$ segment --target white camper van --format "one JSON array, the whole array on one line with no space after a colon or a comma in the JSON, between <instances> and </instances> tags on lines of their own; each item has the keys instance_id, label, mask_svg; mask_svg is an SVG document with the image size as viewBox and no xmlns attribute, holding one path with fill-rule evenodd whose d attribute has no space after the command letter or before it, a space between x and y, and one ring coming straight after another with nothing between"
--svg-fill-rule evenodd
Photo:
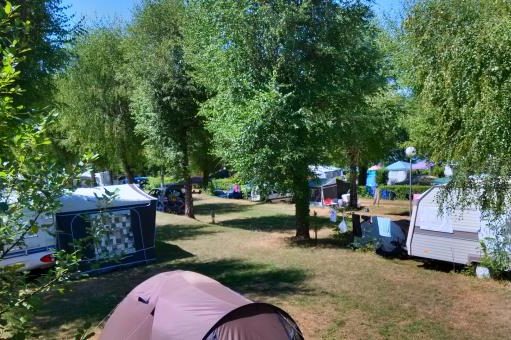
<instances>
[{"instance_id":1,"label":"white camper van","mask_svg":"<svg viewBox=\"0 0 511 340\"><path fill-rule=\"evenodd\" d=\"M55 229L53 214L47 214L40 216L37 220L37 224L49 227L42 228L35 234L28 235L24 237L24 244L20 246L11 249L0 262L0 267L9 266L20 266L20 270L32 270L42 268L46 268L52 266L54 262L53 253L56 247L56 243L55 236L51 234ZM4 250L8 249L10 246L4 244ZM26 218L30 218L29 213Z\"/></svg>"},{"instance_id":2,"label":"white camper van","mask_svg":"<svg viewBox=\"0 0 511 340\"><path fill-rule=\"evenodd\" d=\"M437 195L441 187L433 187L421 195L420 199L414 201L413 209L407 239L407 250L409 255L413 256L462 264L478 263L483 255L479 242L490 236L490 231L482 216L480 209L474 206L456 209L440 215Z\"/></svg>"},{"instance_id":3,"label":"white camper van","mask_svg":"<svg viewBox=\"0 0 511 340\"><path fill-rule=\"evenodd\" d=\"M72 230L79 225L77 217L83 214L89 214L96 211L102 204L99 200L104 189L117 193L115 200L107 209L111 211L127 211L129 215L133 214L137 216L137 226L141 227L144 218L149 219L144 230L150 230L151 222L154 229L154 216L150 212L142 216L139 210L135 210L134 206L147 205L155 199L142 191L133 184L91 188L78 188L73 192L63 196L60 200L62 206L56 214L45 214L38 217L37 222L40 226L45 225L35 234L24 236L24 244L11 250L9 245L4 245L3 251L9 249L8 253L0 262L0 267L19 265L21 270L30 270L52 266L54 261L53 254L57 246L56 231L59 230L57 236L65 234L61 231L66 228ZM131 222L126 222L121 220L116 222L115 227L121 229L131 227ZM26 211L24 216L27 220L35 217L32 212ZM112 239L114 243L125 239L125 236ZM127 246L121 242L118 247ZM77 221L73 224L68 222L68 220ZM140 233L135 237L142 237ZM59 245L65 244L61 240ZM136 242L130 239L131 243ZM151 243L148 240L145 244Z\"/></svg>"}]
</instances>

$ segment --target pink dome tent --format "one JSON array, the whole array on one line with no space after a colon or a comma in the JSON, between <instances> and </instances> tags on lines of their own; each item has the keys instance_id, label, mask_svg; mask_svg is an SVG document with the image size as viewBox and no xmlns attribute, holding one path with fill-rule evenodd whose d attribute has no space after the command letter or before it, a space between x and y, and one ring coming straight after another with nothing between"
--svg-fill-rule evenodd
<instances>
[{"instance_id":1,"label":"pink dome tent","mask_svg":"<svg viewBox=\"0 0 511 340\"><path fill-rule=\"evenodd\" d=\"M206 276L188 271L172 271L156 275L143 282L133 289L116 308L103 329L100 340L122 339L139 340L145 339L158 340L168 339L191 340L197 339L210 340L253 340L260 339L293 340L303 339L303 335L294 320L284 311L273 305L253 302Z\"/></svg>"}]
</instances>

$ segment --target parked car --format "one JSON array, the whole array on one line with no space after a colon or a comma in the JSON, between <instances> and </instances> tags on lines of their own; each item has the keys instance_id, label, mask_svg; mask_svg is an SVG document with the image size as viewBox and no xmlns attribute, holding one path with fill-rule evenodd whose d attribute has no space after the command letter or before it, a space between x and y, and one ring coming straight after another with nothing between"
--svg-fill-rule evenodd
<instances>
[{"instance_id":1,"label":"parked car","mask_svg":"<svg viewBox=\"0 0 511 340\"><path fill-rule=\"evenodd\" d=\"M135 176L134 179L134 184L136 184L141 188L143 189L149 182L148 179L148 177L142 176ZM128 184L128 180L127 180L126 176L120 176L118 179L119 184Z\"/></svg>"},{"instance_id":2,"label":"parked car","mask_svg":"<svg viewBox=\"0 0 511 340\"><path fill-rule=\"evenodd\" d=\"M11 245L0 245L4 250L9 250L0 262L0 267L15 266L20 270L25 271L48 268L54 265L54 259L53 254L56 247L56 242L54 234L55 230L55 219L53 214L41 214L37 219L38 224L48 226L45 228L41 228L34 234L29 233L23 237L23 242L15 247L11 249ZM27 221L35 217L33 213L27 211L23 219Z\"/></svg>"},{"instance_id":3,"label":"parked car","mask_svg":"<svg viewBox=\"0 0 511 340\"><path fill-rule=\"evenodd\" d=\"M221 198L228 198L228 194L227 191L217 189L213 191L213 195Z\"/></svg>"},{"instance_id":4,"label":"parked car","mask_svg":"<svg viewBox=\"0 0 511 340\"><path fill-rule=\"evenodd\" d=\"M161 188L156 188L149 191L149 194L154 197L158 198L158 202L157 209L165 212L177 214L185 214L185 198L184 194L185 190L183 185L179 184L169 184L165 186L163 193Z\"/></svg>"},{"instance_id":5,"label":"parked car","mask_svg":"<svg viewBox=\"0 0 511 340\"><path fill-rule=\"evenodd\" d=\"M232 189L231 189L227 191L227 198L232 199L243 199L243 192L241 191L235 191Z\"/></svg>"}]
</instances>

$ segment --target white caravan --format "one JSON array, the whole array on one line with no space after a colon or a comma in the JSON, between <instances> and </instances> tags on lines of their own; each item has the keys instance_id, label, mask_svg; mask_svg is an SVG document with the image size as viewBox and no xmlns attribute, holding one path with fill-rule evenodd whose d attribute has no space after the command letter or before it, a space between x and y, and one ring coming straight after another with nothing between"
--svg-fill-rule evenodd
<instances>
[{"instance_id":1,"label":"white caravan","mask_svg":"<svg viewBox=\"0 0 511 340\"><path fill-rule=\"evenodd\" d=\"M462 264L478 263L483 255L480 244L483 239L493 236L487 224L483 218L480 209L474 205L463 209L459 208L449 211L445 211L443 215L439 214L440 207L436 197L441 187L433 187L421 195L420 199L414 201L413 209L407 237L407 250L409 255L413 256Z\"/></svg>"},{"instance_id":2,"label":"white caravan","mask_svg":"<svg viewBox=\"0 0 511 340\"><path fill-rule=\"evenodd\" d=\"M44 268L52 266L54 261L53 254L56 247L56 240L53 234L55 230L54 217L52 214L44 214L37 219L37 223L46 227L41 229L35 234L31 234L24 237L24 244L11 249L9 245L3 245L3 251L10 249L8 252L0 262L0 267L9 266L19 266L21 270L32 270L40 268ZM27 220L29 217L27 213Z\"/></svg>"}]
</instances>

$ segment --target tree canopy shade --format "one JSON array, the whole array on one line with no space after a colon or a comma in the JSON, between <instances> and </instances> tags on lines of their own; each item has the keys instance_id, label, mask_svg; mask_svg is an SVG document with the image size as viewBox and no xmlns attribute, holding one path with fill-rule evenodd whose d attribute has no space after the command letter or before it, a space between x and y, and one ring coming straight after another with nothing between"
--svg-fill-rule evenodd
<instances>
[{"instance_id":1,"label":"tree canopy shade","mask_svg":"<svg viewBox=\"0 0 511 340\"><path fill-rule=\"evenodd\" d=\"M207 98L203 87L194 82L189 73L191 69L184 55L182 28L185 10L183 1L177 0L145 0L135 15L134 22L130 29L129 57L130 55L132 81L136 89L132 101L138 132L144 137L146 146L150 151L152 161L173 170L177 177L185 181L185 214L193 218L193 209L191 175L192 159L203 161L203 169L209 169L209 161L213 162L208 149L210 136L204 129L204 117L198 116L199 104Z\"/></svg>"},{"instance_id":2,"label":"tree canopy shade","mask_svg":"<svg viewBox=\"0 0 511 340\"><path fill-rule=\"evenodd\" d=\"M125 75L127 61L124 54L122 42L124 38L122 30L115 28L97 28L79 38L72 50L75 58L65 72L58 78L60 122L61 129L66 135L66 145L79 153L90 151L99 154L101 164L111 169L116 169L120 166L125 173L128 180L132 184L135 169L140 166L141 152L141 141L134 133L135 124L130 112L130 87Z\"/></svg>"},{"instance_id":3,"label":"tree canopy shade","mask_svg":"<svg viewBox=\"0 0 511 340\"><path fill-rule=\"evenodd\" d=\"M279 189L293 191L296 207L297 238L309 238L309 191L308 187L309 165L318 164L327 159L328 149L343 132L343 120L363 101L364 97L378 89L374 80L377 68L374 59L376 52L373 34L372 14L367 4L361 1L219 1L195 0L189 2L186 36L187 55L194 68L194 77L214 95L201 109L201 113L208 118L208 127L213 133L217 153L235 169L242 178L256 184L265 184Z\"/></svg>"}]
</instances>

